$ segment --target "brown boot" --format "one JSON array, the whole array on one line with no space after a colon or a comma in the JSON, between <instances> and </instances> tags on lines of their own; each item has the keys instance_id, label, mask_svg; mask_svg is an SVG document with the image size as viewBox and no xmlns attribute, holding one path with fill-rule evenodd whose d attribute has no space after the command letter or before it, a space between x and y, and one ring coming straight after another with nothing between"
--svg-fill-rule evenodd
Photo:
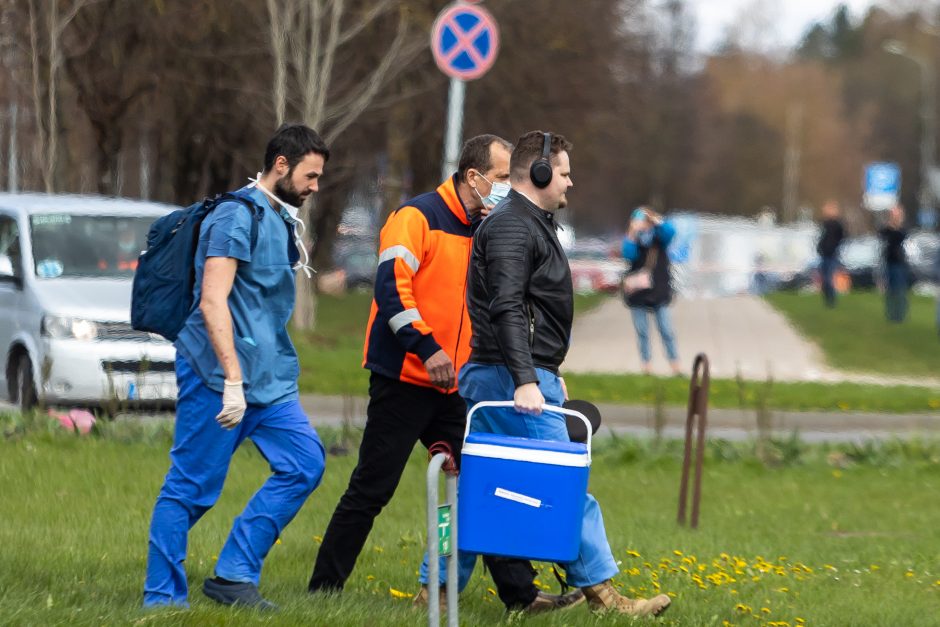
<instances>
[{"instance_id":1,"label":"brown boot","mask_svg":"<svg viewBox=\"0 0 940 627\"><path fill-rule=\"evenodd\" d=\"M420 591L415 596L413 600L413 608L427 608L429 601L429 589L426 584L422 584ZM439 605L441 614L446 613L447 609L446 589L443 585L439 589Z\"/></svg>"},{"instance_id":2,"label":"brown boot","mask_svg":"<svg viewBox=\"0 0 940 627\"><path fill-rule=\"evenodd\" d=\"M657 616L667 609L671 602L671 598L663 593L649 600L640 598L636 599L631 599L622 595L615 589L609 579L599 584L582 588L583 592L592 611L612 611L633 616Z\"/></svg>"},{"instance_id":3,"label":"brown boot","mask_svg":"<svg viewBox=\"0 0 940 627\"><path fill-rule=\"evenodd\" d=\"M555 595L546 593L539 591L535 599L527 606L519 610L523 613L528 614L535 614L558 610L564 610L578 605L584 602L585 598L583 593L580 589L576 589L564 595Z\"/></svg>"}]
</instances>

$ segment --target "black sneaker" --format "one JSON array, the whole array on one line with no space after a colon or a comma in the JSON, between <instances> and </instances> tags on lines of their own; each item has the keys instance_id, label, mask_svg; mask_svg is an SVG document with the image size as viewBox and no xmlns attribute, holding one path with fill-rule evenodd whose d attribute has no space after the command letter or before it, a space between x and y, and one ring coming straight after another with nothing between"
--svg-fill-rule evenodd
<instances>
[{"instance_id":1,"label":"black sneaker","mask_svg":"<svg viewBox=\"0 0 940 627\"><path fill-rule=\"evenodd\" d=\"M251 583L221 583L214 579L205 579L202 590L206 597L224 605L253 608L264 611L274 611L278 609L276 605L264 599L255 585Z\"/></svg>"}]
</instances>

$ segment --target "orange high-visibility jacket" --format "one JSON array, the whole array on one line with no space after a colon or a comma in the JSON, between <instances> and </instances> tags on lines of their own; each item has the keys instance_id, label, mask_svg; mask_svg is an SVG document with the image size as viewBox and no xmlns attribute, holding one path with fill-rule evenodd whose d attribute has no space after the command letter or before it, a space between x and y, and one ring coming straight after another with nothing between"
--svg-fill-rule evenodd
<instances>
[{"instance_id":1,"label":"orange high-visibility jacket","mask_svg":"<svg viewBox=\"0 0 940 627\"><path fill-rule=\"evenodd\" d=\"M380 234L379 256L372 307L365 340L363 366L376 373L408 383L432 387L423 362L442 348L458 370L469 358L470 322L464 297L471 242L471 226L464 207L457 194L453 177L440 185L436 191L415 197L390 215Z\"/></svg>"}]
</instances>

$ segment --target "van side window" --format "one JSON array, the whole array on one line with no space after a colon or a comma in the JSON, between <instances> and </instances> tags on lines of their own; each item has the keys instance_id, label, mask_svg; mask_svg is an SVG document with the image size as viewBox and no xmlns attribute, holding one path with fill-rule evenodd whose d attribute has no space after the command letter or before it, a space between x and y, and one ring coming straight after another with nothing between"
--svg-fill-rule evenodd
<instances>
[{"instance_id":1,"label":"van side window","mask_svg":"<svg viewBox=\"0 0 940 627\"><path fill-rule=\"evenodd\" d=\"M9 216L4 216L0 215L0 255L8 257L13 267L14 276L22 276L21 250L19 234L16 220Z\"/></svg>"}]
</instances>

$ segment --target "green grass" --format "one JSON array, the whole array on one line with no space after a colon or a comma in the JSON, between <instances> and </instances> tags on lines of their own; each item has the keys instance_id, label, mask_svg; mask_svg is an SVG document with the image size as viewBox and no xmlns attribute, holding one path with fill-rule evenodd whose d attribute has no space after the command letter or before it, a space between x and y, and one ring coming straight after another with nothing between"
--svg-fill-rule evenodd
<instances>
[{"instance_id":1,"label":"green grass","mask_svg":"<svg viewBox=\"0 0 940 627\"><path fill-rule=\"evenodd\" d=\"M295 332L294 338L301 364L300 388L305 393L366 395L368 387L368 373L361 368L363 335L368 318L371 295L367 293L352 293L342 297L320 296L318 326L315 332L302 334ZM766 402L770 408L781 410L868 411L899 413L932 411L940 408L940 390L914 386L879 386L851 383L837 384L774 382ZM636 375L571 374L565 376L573 396L596 402L612 402L630 404L654 404L659 398L664 404L683 405L687 402L688 380L676 378L659 378ZM739 383L732 379L716 379L711 382L710 406L724 408L753 407L758 401L763 383ZM579 296L575 299L576 311L582 314L608 297L603 295ZM931 335L924 344L925 359L933 359L938 365L936 372L940 372L940 351ZM849 310L850 300L841 302L838 313ZM918 320L922 315L922 302L917 302Z\"/></svg>"},{"instance_id":2,"label":"green grass","mask_svg":"<svg viewBox=\"0 0 940 627\"><path fill-rule=\"evenodd\" d=\"M342 296L330 296L324 295L319 297L317 329L309 333L293 332L293 338L301 365L299 384L301 391L326 394L366 395L368 387L368 374L362 367L364 333L368 322L372 292L350 292ZM580 313L588 311L602 302L607 296L603 294L579 295L575 296L575 312Z\"/></svg>"},{"instance_id":3,"label":"green grass","mask_svg":"<svg viewBox=\"0 0 940 627\"><path fill-rule=\"evenodd\" d=\"M873 291L851 293L841 296L835 309L825 309L818 295L787 293L776 293L766 296L766 300L785 315L804 335L819 345L830 365L841 370L899 376L913 376L936 377L940 374L940 347L935 320L936 310L936 299L920 296L911 296L908 319L903 324L893 324L886 321L884 314L884 300L882 295Z\"/></svg>"},{"instance_id":4,"label":"green grass","mask_svg":"<svg viewBox=\"0 0 940 627\"><path fill-rule=\"evenodd\" d=\"M652 594L657 588L674 596L674 606L657 625L768 625L775 621L813 625L937 625L940 596L940 446L874 463L876 457L838 458L839 468L829 466L824 449L805 456L803 464L769 469L714 442L706 462L700 530L681 528L674 523L679 469L678 445L659 449L639 442L606 440L600 445L592 472L591 489L602 506L609 539L622 570L616 581L628 594ZM77 438L50 430L0 439L0 548L0 624L138 624L417 625L427 619L391 591L411 594L417 590L415 572L423 548L423 451L414 453L395 499L380 516L345 591L340 597L310 598L305 591L318 542L354 464L355 456L329 459L324 481L270 552L262 578L262 591L283 609L272 616L214 606L197 591L202 580L209 575L233 519L268 475L264 459L248 445L237 452L220 502L192 529L187 563L192 610L145 612L140 609L150 511L168 464L166 432L139 433L124 443L112 436ZM490 590L492 581L478 569L461 599L462 625L487 625L505 622L504 610ZM563 614L526 619L530 625L623 625L613 617L594 617L582 606ZM540 565L539 583L556 588L546 565Z\"/></svg>"}]
</instances>

